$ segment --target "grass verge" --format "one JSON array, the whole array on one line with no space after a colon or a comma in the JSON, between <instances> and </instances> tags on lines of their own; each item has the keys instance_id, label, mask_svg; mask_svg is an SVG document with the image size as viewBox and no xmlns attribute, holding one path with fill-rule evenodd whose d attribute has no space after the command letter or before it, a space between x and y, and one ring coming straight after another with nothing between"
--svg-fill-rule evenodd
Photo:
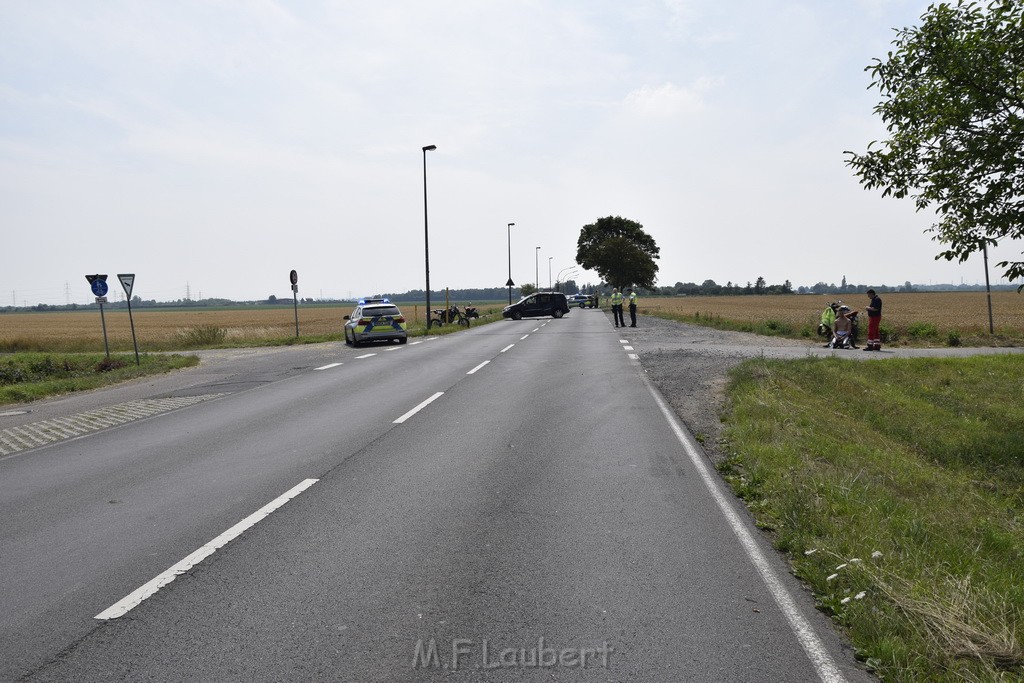
<instances>
[{"instance_id":1,"label":"grass verge","mask_svg":"<svg viewBox=\"0 0 1024 683\"><path fill-rule=\"evenodd\" d=\"M67 354L17 353L0 357L0 404L32 401L52 395L88 390L140 377L167 372L174 369L198 365L199 359L195 356L142 354L136 366L134 355L112 355L109 359L103 354Z\"/></svg>"},{"instance_id":2,"label":"grass verge","mask_svg":"<svg viewBox=\"0 0 1024 683\"><path fill-rule=\"evenodd\" d=\"M772 532L776 547L790 556L796 573L812 587L820 607L847 630L859 656L887 680L1020 680L1024 673L1024 402L1020 401L1024 359L1014 356L981 356L964 359L912 359L865 363L833 358L792 361L751 360L738 367L732 375L726 435L730 456L719 469L751 509L758 525Z\"/></svg>"}]
</instances>

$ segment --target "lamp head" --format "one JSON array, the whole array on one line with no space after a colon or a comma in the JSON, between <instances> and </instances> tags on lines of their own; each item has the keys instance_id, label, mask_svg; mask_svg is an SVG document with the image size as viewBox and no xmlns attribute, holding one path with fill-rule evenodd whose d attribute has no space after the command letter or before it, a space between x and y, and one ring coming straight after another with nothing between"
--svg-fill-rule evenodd
<instances>
[{"instance_id":1,"label":"lamp head","mask_svg":"<svg viewBox=\"0 0 1024 683\"><path fill-rule=\"evenodd\" d=\"M436 145L427 145L429 146L425 146L422 148L423 152L436 150Z\"/></svg>"}]
</instances>

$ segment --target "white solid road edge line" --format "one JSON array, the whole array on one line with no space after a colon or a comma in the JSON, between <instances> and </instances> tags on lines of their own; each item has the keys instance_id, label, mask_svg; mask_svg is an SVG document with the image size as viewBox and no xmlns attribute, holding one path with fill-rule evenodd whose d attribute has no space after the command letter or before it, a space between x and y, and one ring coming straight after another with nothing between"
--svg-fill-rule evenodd
<instances>
[{"instance_id":1,"label":"white solid road edge line","mask_svg":"<svg viewBox=\"0 0 1024 683\"><path fill-rule=\"evenodd\" d=\"M780 580L743 521L730 504L722 491L721 486L706 464L703 455L660 394L646 377L640 376L687 454L738 540L786 618L800 643L814 666L821 680L826 683L842 683L846 679L807 620L803 616L789 592Z\"/></svg>"},{"instance_id":2,"label":"white solid road edge line","mask_svg":"<svg viewBox=\"0 0 1024 683\"><path fill-rule=\"evenodd\" d=\"M469 375L474 374L488 364L489 364L490 360L485 360L477 366L465 374Z\"/></svg>"},{"instance_id":3,"label":"white solid road edge line","mask_svg":"<svg viewBox=\"0 0 1024 683\"><path fill-rule=\"evenodd\" d=\"M334 362L336 363L332 363L316 368L314 369L316 370L324 370L333 368L342 365L342 363L340 362Z\"/></svg>"},{"instance_id":4,"label":"white solid road edge line","mask_svg":"<svg viewBox=\"0 0 1024 683\"><path fill-rule=\"evenodd\" d=\"M125 614L182 574L187 572L206 558L314 484L319 479L306 479L295 487L224 532L154 578L94 617L99 620L117 619Z\"/></svg>"},{"instance_id":5,"label":"white solid road edge line","mask_svg":"<svg viewBox=\"0 0 1024 683\"><path fill-rule=\"evenodd\" d=\"M403 423L445 393L443 392L438 392L433 395L397 419L392 422L395 424L399 424Z\"/></svg>"}]
</instances>

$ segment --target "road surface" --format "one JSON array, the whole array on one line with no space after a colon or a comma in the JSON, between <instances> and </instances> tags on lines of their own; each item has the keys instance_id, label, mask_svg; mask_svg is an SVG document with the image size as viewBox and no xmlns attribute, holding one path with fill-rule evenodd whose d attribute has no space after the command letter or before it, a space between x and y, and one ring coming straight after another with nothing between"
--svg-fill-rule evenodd
<instances>
[{"instance_id":1,"label":"road surface","mask_svg":"<svg viewBox=\"0 0 1024 683\"><path fill-rule=\"evenodd\" d=\"M350 348L338 345L228 354L200 370L30 407L34 412L0 419L0 428L42 434L41 424L82 425L86 413L116 406L158 406L114 426L100 427L0 456L0 678L34 680L866 680L850 653L709 469L698 447L645 378L630 342L600 311L575 310L563 319L505 321L404 346ZM185 398L187 403L146 403Z\"/></svg>"}]
</instances>

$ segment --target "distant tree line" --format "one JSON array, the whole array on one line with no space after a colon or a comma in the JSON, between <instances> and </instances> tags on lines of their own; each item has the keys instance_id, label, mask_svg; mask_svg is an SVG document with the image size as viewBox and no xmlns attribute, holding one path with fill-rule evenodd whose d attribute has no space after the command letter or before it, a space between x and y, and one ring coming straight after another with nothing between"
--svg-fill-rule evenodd
<instances>
[{"instance_id":1,"label":"distant tree line","mask_svg":"<svg viewBox=\"0 0 1024 683\"><path fill-rule=\"evenodd\" d=\"M912 284L909 280L898 286L879 284L849 284L844 276L840 284L820 282L810 286L793 287L789 280L781 284L768 285L763 277L758 277L755 281L742 284L730 282L720 285L710 278L699 284L691 282L678 282L671 286L649 288L637 287L638 292L644 296L703 296L797 294L850 294L863 293L870 287L881 293L896 292L985 291L985 284ZM254 305L292 305L292 298L270 295L267 299L254 301L240 301L218 298L196 300L184 299L163 302L132 297L132 309L194 308ZM450 289L446 292L451 300L461 302L500 301L507 297L507 288L503 287ZM31 306L0 306L0 313L94 310L98 307L96 303L56 305L39 303ZM609 294L613 286L607 283L581 284L569 280L556 284L556 289L567 294ZM425 301L425 290L410 290L405 292L378 294L373 296L386 297L394 301ZM306 305L352 303L349 299L317 299L299 298L299 303ZM127 309L127 301L112 301L104 305L107 310ZM534 292L533 283L515 289L514 295L519 296ZM1008 284L992 285L992 291L1016 291L1018 286ZM445 289L431 292L432 301L444 301Z\"/></svg>"},{"instance_id":2,"label":"distant tree line","mask_svg":"<svg viewBox=\"0 0 1024 683\"><path fill-rule=\"evenodd\" d=\"M678 282L673 286L665 286L648 292L665 295L706 296L731 295L748 295L791 294L795 292L792 285L788 279L782 284L775 284L769 285L763 277L757 277L755 281L747 281L746 284L734 283L730 281L722 286L711 279L706 280L699 284L691 282L686 283Z\"/></svg>"}]
</instances>

